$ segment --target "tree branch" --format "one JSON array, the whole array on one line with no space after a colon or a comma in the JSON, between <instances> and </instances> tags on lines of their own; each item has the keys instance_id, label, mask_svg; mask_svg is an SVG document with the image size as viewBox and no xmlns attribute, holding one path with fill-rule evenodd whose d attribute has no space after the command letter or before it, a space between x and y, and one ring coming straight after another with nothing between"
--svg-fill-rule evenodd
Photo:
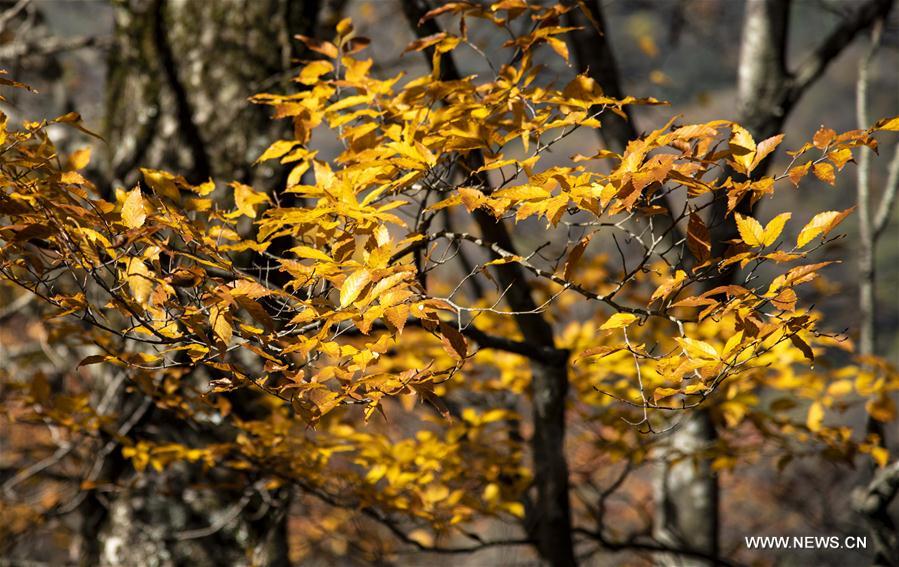
<instances>
[{"instance_id":1,"label":"tree branch","mask_svg":"<svg viewBox=\"0 0 899 567\"><path fill-rule=\"evenodd\" d=\"M711 562L711 564L729 567L739 567L740 564L729 560L716 554L712 554L686 547L671 546L653 542L638 541L633 538L619 542L611 541L600 531L593 531L581 528L575 528L576 532L589 537L598 541L603 548L612 551L643 551L653 553L664 553L689 558L699 559Z\"/></svg>"},{"instance_id":2,"label":"tree branch","mask_svg":"<svg viewBox=\"0 0 899 567\"><path fill-rule=\"evenodd\" d=\"M786 99L789 105L795 103L815 80L820 77L829 65L854 39L860 32L868 28L878 19L885 19L894 4L894 0L869 0L853 13L843 20L799 66L793 74L788 86Z\"/></svg>"},{"instance_id":3,"label":"tree branch","mask_svg":"<svg viewBox=\"0 0 899 567\"><path fill-rule=\"evenodd\" d=\"M873 229L873 236L875 243L879 240L886 228L890 220L893 207L896 201L897 193L897 186L899 186L899 143L897 143L894 149L894 154L889 165L888 176L884 190L877 213L875 217Z\"/></svg>"}]
</instances>

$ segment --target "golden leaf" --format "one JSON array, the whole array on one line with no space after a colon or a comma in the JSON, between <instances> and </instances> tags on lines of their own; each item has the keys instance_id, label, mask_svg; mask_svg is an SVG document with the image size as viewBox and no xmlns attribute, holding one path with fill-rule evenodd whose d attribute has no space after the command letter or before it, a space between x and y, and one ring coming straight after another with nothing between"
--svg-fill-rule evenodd
<instances>
[{"instance_id":1,"label":"golden leaf","mask_svg":"<svg viewBox=\"0 0 899 567\"><path fill-rule=\"evenodd\" d=\"M677 389L666 387L659 387L654 389L653 395L653 399L656 404L659 400L675 396L681 392Z\"/></svg>"},{"instance_id":2,"label":"golden leaf","mask_svg":"<svg viewBox=\"0 0 899 567\"><path fill-rule=\"evenodd\" d=\"M887 118L877 121L874 126L874 129L878 130L887 131L899 131L899 116L894 116L896 117Z\"/></svg>"},{"instance_id":3,"label":"golden leaf","mask_svg":"<svg viewBox=\"0 0 899 567\"><path fill-rule=\"evenodd\" d=\"M681 345L690 357L703 360L716 360L719 358L717 350L706 342L695 339L685 338L676 338L675 340Z\"/></svg>"},{"instance_id":4,"label":"golden leaf","mask_svg":"<svg viewBox=\"0 0 899 567\"><path fill-rule=\"evenodd\" d=\"M322 261L332 263L335 261L329 256L321 251L311 247L302 245L290 249L290 251L300 258L304 258Z\"/></svg>"},{"instance_id":5,"label":"golden leaf","mask_svg":"<svg viewBox=\"0 0 899 567\"><path fill-rule=\"evenodd\" d=\"M85 147L72 153L69 158L69 166L74 170L79 170L85 168L90 163L91 155L91 147Z\"/></svg>"},{"instance_id":6,"label":"golden leaf","mask_svg":"<svg viewBox=\"0 0 899 567\"><path fill-rule=\"evenodd\" d=\"M819 431L824 417L824 407L820 402L816 401L809 408L806 421L806 425L810 431L815 432Z\"/></svg>"},{"instance_id":7,"label":"golden leaf","mask_svg":"<svg viewBox=\"0 0 899 567\"><path fill-rule=\"evenodd\" d=\"M213 333L223 344L228 345L233 333L232 325L228 320L226 315L228 311L227 307L222 307L218 305L214 305L209 308L209 318Z\"/></svg>"},{"instance_id":8,"label":"golden leaf","mask_svg":"<svg viewBox=\"0 0 899 567\"><path fill-rule=\"evenodd\" d=\"M752 164L751 169L755 169L767 156L773 152L782 141L784 136L783 134L778 134L780 135L773 136L764 140L758 144L755 157Z\"/></svg>"},{"instance_id":9,"label":"golden leaf","mask_svg":"<svg viewBox=\"0 0 899 567\"><path fill-rule=\"evenodd\" d=\"M154 283L150 276L150 273L146 265L141 259L131 257L126 260L126 276L132 296L138 304L145 305L153 290Z\"/></svg>"},{"instance_id":10,"label":"golden leaf","mask_svg":"<svg viewBox=\"0 0 899 567\"><path fill-rule=\"evenodd\" d=\"M874 419L881 422L888 422L893 421L896 417L896 406L894 401L882 391L877 397L869 399L865 404L865 408L869 415Z\"/></svg>"},{"instance_id":11,"label":"golden leaf","mask_svg":"<svg viewBox=\"0 0 899 567\"><path fill-rule=\"evenodd\" d=\"M616 313L603 323L599 330L606 330L623 328L628 326L638 319L635 315L628 313Z\"/></svg>"},{"instance_id":12,"label":"golden leaf","mask_svg":"<svg viewBox=\"0 0 899 567\"><path fill-rule=\"evenodd\" d=\"M732 127L732 134L729 143L729 148L734 161L742 168L743 172L748 175L752 170L756 155L757 148L756 144L751 135L746 129L734 123Z\"/></svg>"},{"instance_id":13,"label":"golden leaf","mask_svg":"<svg viewBox=\"0 0 899 567\"><path fill-rule=\"evenodd\" d=\"M787 212L776 216L766 226L763 235L762 242L763 246L771 246L775 242L782 232L786 223L791 217L791 213Z\"/></svg>"},{"instance_id":14,"label":"golden leaf","mask_svg":"<svg viewBox=\"0 0 899 567\"><path fill-rule=\"evenodd\" d=\"M168 172L157 170L141 168L141 172L148 186L158 194L176 201L180 198L180 193L178 189L176 181L181 181Z\"/></svg>"},{"instance_id":15,"label":"golden leaf","mask_svg":"<svg viewBox=\"0 0 899 567\"><path fill-rule=\"evenodd\" d=\"M371 275L368 270L363 268L352 273L345 279L340 289L340 307L345 308L358 298L360 294L365 287L371 280Z\"/></svg>"},{"instance_id":16,"label":"golden leaf","mask_svg":"<svg viewBox=\"0 0 899 567\"><path fill-rule=\"evenodd\" d=\"M237 182L230 183L234 190L234 199L237 209L236 214L232 213L231 216L237 216L244 215L252 218L256 218L256 206L269 201L268 196L263 193L257 192L247 185Z\"/></svg>"},{"instance_id":17,"label":"golden leaf","mask_svg":"<svg viewBox=\"0 0 899 567\"><path fill-rule=\"evenodd\" d=\"M830 163L820 162L813 165L813 172L818 179L831 185L835 185L835 172L834 167Z\"/></svg>"},{"instance_id":18,"label":"golden leaf","mask_svg":"<svg viewBox=\"0 0 899 567\"><path fill-rule=\"evenodd\" d=\"M124 224L130 228L138 228L143 225L146 219L146 212L140 188L136 187L129 192L123 204L121 212L121 217Z\"/></svg>"},{"instance_id":19,"label":"golden leaf","mask_svg":"<svg viewBox=\"0 0 899 567\"><path fill-rule=\"evenodd\" d=\"M742 240L748 245L752 247L761 246L764 233L763 227L757 220L750 216L748 217L736 212L735 216L737 227Z\"/></svg>"},{"instance_id":20,"label":"golden leaf","mask_svg":"<svg viewBox=\"0 0 899 567\"><path fill-rule=\"evenodd\" d=\"M852 207L843 211L825 211L814 216L809 223L804 226L798 235L796 245L800 249L820 235L825 235L842 222L848 215L852 213L855 207Z\"/></svg>"},{"instance_id":21,"label":"golden leaf","mask_svg":"<svg viewBox=\"0 0 899 567\"><path fill-rule=\"evenodd\" d=\"M755 219L751 217L747 217L735 212L737 227L742 240L748 245L752 247L760 246L764 247L772 245L780 235L786 223L791 217L791 213L783 213L777 216L773 219L763 228L761 224Z\"/></svg>"}]
</instances>

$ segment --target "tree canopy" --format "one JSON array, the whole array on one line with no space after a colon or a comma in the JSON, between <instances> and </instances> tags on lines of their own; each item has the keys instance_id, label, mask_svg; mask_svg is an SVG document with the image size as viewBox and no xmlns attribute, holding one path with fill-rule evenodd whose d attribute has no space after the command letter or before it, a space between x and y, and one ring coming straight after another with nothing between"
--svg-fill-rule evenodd
<instances>
[{"instance_id":1,"label":"tree canopy","mask_svg":"<svg viewBox=\"0 0 899 567\"><path fill-rule=\"evenodd\" d=\"M534 61L548 49L567 63L565 4L542 7L508 0L488 6L453 1L425 14L424 20L453 17L459 33L442 32L414 41L407 50L430 54L430 74L380 78L350 20L341 20L332 41L298 36L315 56L296 73L293 92L260 93L251 99L291 125L291 137L274 141L257 159L284 169L284 184L272 193L229 179L199 179L144 167L140 184L104 195L84 172L92 157L88 149L62 156L48 132L57 123L88 132L75 113L0 130L0 275L44 302L57 340L89 350L77 373L85 380L63 392L51 391L43 374L8 376L4 403L18 420L50 421L73 436L114 438L135 470L160 472L179 465L202 469L216 491L215 470L225 470L252 485L297 487L319 510L307 527L310 540L338 536L370 560L412 548L454 554L498 546L532 546L552 565L575 564L577 554L631 546L703 557L701 551L641 543L638 514L626 516L632 534L606 524L606 499L619 485L653 461L658 441L700 407L719 413L727 425L718 441L701 456L723 471L762 451L773 451L783 467L797 455L816 454L849 463L860 451L883 467L890 457L876 437L851 430L839 417L854 403L879 422L893 421L899 377L892 366L873 356L832 364L815 362L833 351L852 351L850 339L830 329L803 293L832 262L818 254L853 210L819 211L805 219L786 211L757 220L743 208L782 191L801 191L809 175L833 186L860 148L877 149L877 136L899 130L899 117L878 120L870 128L839 133L823 126L802 146L788 151L789 166L768 176L756 172L781 146L783 134L757 140L742 125L722 119L690 125L676 116L617 151L567 156L553 154L556 144L578 129L599 129L632 106L665 104L652 98L611 97L585 73L563 83ZM91 399L88 383L111 368L126 374L133 390L199 431L218 431L214 442L190 445L120 429ZM489 75L452 76L445 71L454 50L483 51L466 33L474 18L509 36L506 61ZM610 489L598 490L592 476L598 462L616 472ZM485 521L517 525L516 536L481 535ZM62 505L51 501L15 511L36 518ZM511 34L510 20L529 20L530 33ZM96 479L84 478L70 491L94 491ZM331 156L319 140L337 139L341 150ZM392 536L381 540L357 537L367 529ZM735 227L734 238L714 240L725 225ZM5 88L28 88L3 77Z\"/></svg>"}]
</instances>

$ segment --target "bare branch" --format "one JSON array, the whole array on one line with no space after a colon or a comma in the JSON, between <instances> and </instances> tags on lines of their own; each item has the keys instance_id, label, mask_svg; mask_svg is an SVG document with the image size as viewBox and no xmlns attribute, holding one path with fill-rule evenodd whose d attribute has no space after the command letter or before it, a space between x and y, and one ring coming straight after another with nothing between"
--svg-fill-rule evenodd
<instances>
[{"instance_id":1,"label":"bare branch","mask_svg":"<svg viewBox=\"0 0 899 567\"><path fill-rule=\"evenodd\" d=\"M829 65L855 38L858 34L871 26L874 21L885 18L894 4L894 0L869 0L847 17L834 29L794 72L787 93L787 101L791 104L800 98L803 93L816 79L820 77Z\"/></svg>"},{"instance_id":2,"label":"bare branch","mask_svg":"<svg viewBox=\"0 0 899 567\"><path fill-rule=\"evenodd\" d=\"M899 143L894 147L894 154L889 165L888 176L878 210L873 223L873 237L876 244L888 225L897 195L897 187L899 187Z\"/></svg>"}]
</instances>

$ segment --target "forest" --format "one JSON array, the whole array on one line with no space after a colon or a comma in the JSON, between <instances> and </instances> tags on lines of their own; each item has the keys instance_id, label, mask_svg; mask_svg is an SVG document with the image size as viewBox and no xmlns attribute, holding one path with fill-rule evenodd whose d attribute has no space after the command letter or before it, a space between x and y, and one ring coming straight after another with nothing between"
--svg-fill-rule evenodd
<instances>
[{"instance_id":1,"label":"forest","mask_svg":"<svg viewBox=\"0 0 899 567\"><path fill-rule=\"evenodd\" d=\"M0 0L0 566L618 566L899 566L899 211L899 8L890 0Z\"/></svg>"}]
</instances>

